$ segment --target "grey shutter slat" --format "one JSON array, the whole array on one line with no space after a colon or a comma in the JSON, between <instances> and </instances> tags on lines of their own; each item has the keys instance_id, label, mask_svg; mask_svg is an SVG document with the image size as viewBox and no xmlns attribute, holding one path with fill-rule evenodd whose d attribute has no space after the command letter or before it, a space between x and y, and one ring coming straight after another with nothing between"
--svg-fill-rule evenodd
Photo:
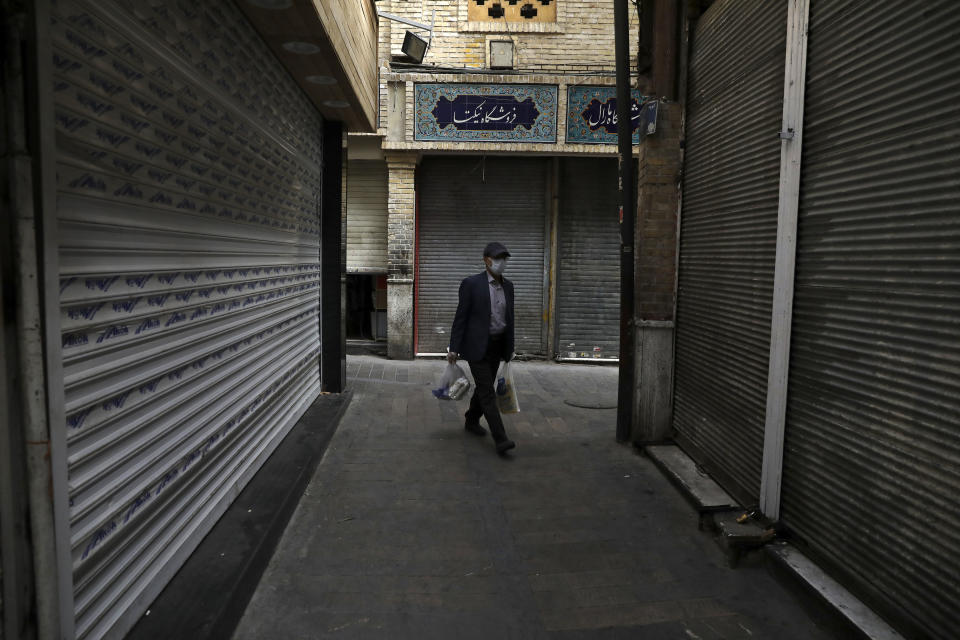
<instances>
[{"instance_id":1,"label":"grey shutter slat","mask_svg":"<svg viewBox=\"0 0 960 640\"><path fill-rule=\"evenodd\" d=\"M188 4L55 3L52 26L58 159L58 223L70 527L77 638L120 637L129 629L319 392L318 268L319 228L315 204L319 190L322 120L233 4L200 1ZM203 43L183 36L204 32Z\"/></svg>"},{"instance_id":2,"label":"grey shutter slat","mask_svg":"<svg viewBox=\"0 0 960 640\"><path fill-rule=\"evenodd\" d=\"M847 0L811 4L794 318L788 400L781 517L790 530L858 592L919 637L953 638L960 623L960 559L960 509L960 286L960 42L960 17L953 2L854 2Z\"/></svg>"},{"instance_id":3,"label":"grey shutter slat","mask_svg":"<svg viewBox=\"0 0 960 640\"><path fill-rule=\"evenodd\" d=\"M617 358L619 354L619 310L620 306L619 223L617 216L617 169L616 160L565 158L561 160L557 272L557 350L561 358L600 356L604 358Z\"/></svg>"},{"instance_id":4,"label":"grey shutter slat","mask_svg":"<svg viewBox=\"0 0 960 640\"><path fill-rule=\"evenodd\" d=\"M419 174L417 321L419 353L444 353L448 345L450 330L457 305L459 283L463 278L483 271L482 252L489 241L501 241L512 254L505 276L515 284L516 352L543 354L543 295L547 160L539 158L488 157L434 157L423 160Z\"/></svg>"},{"instance_id":5,"label":"grey shutter slat","mask_svg":"<svg viewBox=\"0 0 960 640\"><path fill-rule=\"evenodd\" d=\"M683 206L681 223L676 348L674 427L677 439L704 466L743 500L756 501L760 485L777 219L780 145L777 134L781 122L787 3L773 0L744 3L733 0L717 0L695 25L691 57Z\"/></svg>"},{"instance_id":6,"label":"grey shutter slat","mask_svg":"<svg viewBox=\"0 0 960 640\"><path fill-rule=\"evenodd\" d=\"M384 162L376 161L354 161L349 163L347 186L348 193L347 200L347 271L351 273L387 273L387 170Z\"/></svg>"}]
</instances>

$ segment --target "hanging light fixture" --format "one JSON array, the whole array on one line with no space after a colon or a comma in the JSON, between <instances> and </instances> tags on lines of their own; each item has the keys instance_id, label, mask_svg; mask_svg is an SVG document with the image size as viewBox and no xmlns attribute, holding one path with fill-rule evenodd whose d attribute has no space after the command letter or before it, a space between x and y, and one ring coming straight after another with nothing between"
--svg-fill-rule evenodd
<instances>
[{"instance_id":1,"label":"hanging light fixture","mask_svg":"<svg viewBox=\"0 0 960 640\"><path fill-rule=\"evenodd\" d=\"M404 41L400 51L413 60L416 64L420 64L424 57L428 47L428 42L412 32L408 30L405 34Z\"/></svg>"},{"instance_id":2,"label":"hanging light fixture","mask_svg":"<svg viewBox=\"0 0 960 640\"><path fill-rule=\"evenodd\" d=\"M432 39L433 25L435 17L435 10L431 19L431 24L422 23L387 12L378 10L378 17L382 17L428 31L428 39L426 40L408 30L405 35L404 41L401 50L406 56L410 58L417 64L421 63L430 45Z\"/></svg>"}]
</instances>

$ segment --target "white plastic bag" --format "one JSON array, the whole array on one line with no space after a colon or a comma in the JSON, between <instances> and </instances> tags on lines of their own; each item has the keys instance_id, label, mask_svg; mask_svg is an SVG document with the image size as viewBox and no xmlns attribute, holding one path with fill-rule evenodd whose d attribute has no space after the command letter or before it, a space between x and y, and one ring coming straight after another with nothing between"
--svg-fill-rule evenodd
<instances>
[{"instance_id":1,"label":"white plastic bag","mask_svg":"<svg viewBox=\"0 0 960 640\"><path fill-rule=\"evenodd\" d=\"M498 407L501 414L508 414L520 412L516 387L509 362L504 362L497 376L495 389Z\"/></svg>"},{"instance_id":2,"label":"white plastic bag","mask_svg":"<svg viewBox=\"0 0 960 640\"><path fill-rule=\"evenodd\" d=\"M440 387L432 391L433 395L439 399L445 399L458 400L465 396L471 387L471 384L462 368L456 364L448 364L441 379Z\"/></svg>"}]
</instances>

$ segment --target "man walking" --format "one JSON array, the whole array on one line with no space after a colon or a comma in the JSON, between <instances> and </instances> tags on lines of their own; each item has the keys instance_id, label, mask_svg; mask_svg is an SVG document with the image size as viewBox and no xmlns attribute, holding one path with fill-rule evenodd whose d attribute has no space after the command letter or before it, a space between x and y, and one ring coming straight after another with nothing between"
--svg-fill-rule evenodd
<instances>
[{"instance_id":1,"label":"man walking","mask_svg":"<svg viewBox=\"0 0 960 640\"><path fill-rule=\"evenodd\" d=\"M517 445L507 438L495 397L494 384L500 361L509 361L514 351L514 284L502 276L510 255L505 246L497 242L491 242L484 248L483 257L486 268L484 272L464 279L459 286L459 300L452 328L447 358L449 363L455 363L459 357L467 360L475 382L475 389L465 416L465 429L477 435L484 436L486 432L479 423L481 415L485 418L495 442L497 453L502 455Z\"/></svg>"}]
</instances>

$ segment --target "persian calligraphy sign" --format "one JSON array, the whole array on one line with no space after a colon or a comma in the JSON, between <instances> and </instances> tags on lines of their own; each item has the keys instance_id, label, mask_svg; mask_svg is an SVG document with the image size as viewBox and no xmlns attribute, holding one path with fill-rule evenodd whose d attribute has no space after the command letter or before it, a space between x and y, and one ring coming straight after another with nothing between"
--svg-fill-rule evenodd
<instances>
[{"instance_id":1,"label":"persian calligraphy sign","mask_svg":"<svg viewBox=\"0 0 960 640\"><path fill-rule=\"evenodd\" d=\"M566 143L617 144L617 136L618 130L616 88L612 86L573 86L568 88L567 105L567 120ZM639 143L639 126L641 118L641 108L644 98L637 90L631 90L631 123L634 144Z\"/></svg>"},{"instance_id":2,"label":"persian calligraphy sign","mask_svg":"<svg viewBox=\"0 0 960 640\"><path fill-rule=\"evenodd\" d=\"M556 143L558 89L556 85L482 84L450 84L418 83L415 87L415 106L414 139L421 141L527 142L542 143Z\"/></svg>"}]
</instances>

